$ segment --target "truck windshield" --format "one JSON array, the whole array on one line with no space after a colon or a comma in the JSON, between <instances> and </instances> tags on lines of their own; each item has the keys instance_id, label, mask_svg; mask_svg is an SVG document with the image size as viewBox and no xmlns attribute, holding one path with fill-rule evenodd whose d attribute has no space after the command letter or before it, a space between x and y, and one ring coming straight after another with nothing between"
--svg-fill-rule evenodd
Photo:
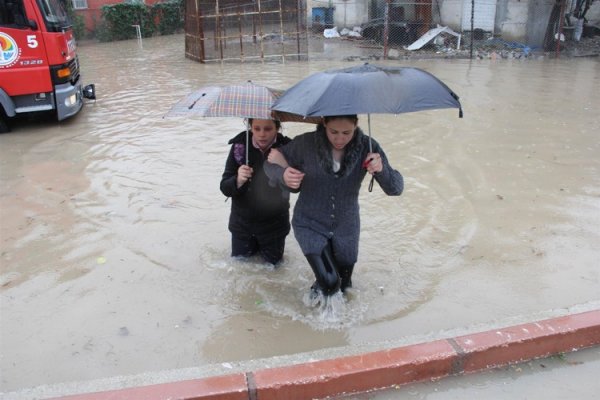
<instances>
[{"instance_id":1,"label":"truck windshield","mask_svg":"<svg viewBox=\"0 0 600 400\"><path fill-rule=\"evenodd\" d=\"M60 1L61 0L37 0L45 20L48 31L60 31L66 28L70 27L70 21L68 15Z\"/></svg>"},{"instance_id":2,"label":"truck windshield","mask_svg":"<svg viewBox=\"0 0 600 400\"><path fill-rule=\"evenodd\" d=\"M0 26L5 26L11 28L23 28L27 26L27 22L26 13L23 4L22 0L0 0Z\"/></svg>"}]
</instances>

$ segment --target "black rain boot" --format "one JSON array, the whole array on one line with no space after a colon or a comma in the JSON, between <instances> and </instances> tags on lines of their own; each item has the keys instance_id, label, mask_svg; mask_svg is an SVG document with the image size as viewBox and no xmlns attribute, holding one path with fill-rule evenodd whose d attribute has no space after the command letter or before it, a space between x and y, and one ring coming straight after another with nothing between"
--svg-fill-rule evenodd
<instances>
[{"instance_id":1,"label":"black rain boot","mask_svg":"<svg viewBox=\"0 0 600 400\"><path fill-rule=\"evenodd\" d=\"M341 277L337 262L334 256L331 241L329 241L323 250L321 255L323 260L326 265L337 273L339 283L336 285L332 292L333 293L340 289L341 281Z\"/></svg>"},{"instance_id":2,"label":"black rain boot","mask_svg":"<svg viewBox=\"0 0 600 400\"><path fill-rule=\"evenodd\" d=\"M352 287L352 282L351 278L353 272L354 264L347 266L339 266L339 270L338 271L341 278L341 289L344 293L346 289Z\"/></svg>"},{"instance_id":3,"label":"black rain boot","mask_svg":"<svg viewBox=\"0 0 600 400\"><path fill-rule=\"evenodd\" d=\"M329 257L323 257L323 255L311 254L307 254L306 257L316 277L316 282L312 285L311 290L314 291L320 290L325 296L330 296L339 290L341 281L336 268L329 262L325 260Z\"/></svg>"}]
</instances>

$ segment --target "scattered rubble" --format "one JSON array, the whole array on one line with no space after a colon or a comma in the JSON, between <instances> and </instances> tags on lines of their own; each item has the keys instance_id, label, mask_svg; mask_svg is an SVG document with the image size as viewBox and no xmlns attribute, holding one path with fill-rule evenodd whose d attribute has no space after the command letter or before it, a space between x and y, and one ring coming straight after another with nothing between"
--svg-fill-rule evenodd
<instances>
[{"instance_id":1,"label":"scattered rubble","mask_svg":"<svg viewBox=\"0 0 600 400\"><path fill-rule=\"evenodd\" d=\"M564 48L561 50L561 54L570 57L595 57L600 56L600 34L592 37L583 37L579 42L573 41L568 41L564 44Z\"/></svg>"},{"instance_id":2,"label":"scattered rubble","mask_svg":"<svg viewBox=\"0 0 600 400\"><path fill-rule=\"evenodd\" d=\"M522 59L546 57L556 57L556 52L546 52L540 47L530 47L521 43L505 41L497 38L487 40L473 41L473 58L480 59ZM391 59L448 58L455 58L459 59L470 58L471 50L471 45L467 42L458 49L453 45L431 43L418 50L411 51L397 47L390 47L386 58ZM600 35L590 37L584 37L578 42L571 40L561 44L559 57L595 57L600 56ZM344 58L348 61L367 60L378 60L383 58L383 47L374 45L372 54L364 55L351 55ZM361 47L365 49L364 40L359 42Z\"/></svg>"}]
</instances>

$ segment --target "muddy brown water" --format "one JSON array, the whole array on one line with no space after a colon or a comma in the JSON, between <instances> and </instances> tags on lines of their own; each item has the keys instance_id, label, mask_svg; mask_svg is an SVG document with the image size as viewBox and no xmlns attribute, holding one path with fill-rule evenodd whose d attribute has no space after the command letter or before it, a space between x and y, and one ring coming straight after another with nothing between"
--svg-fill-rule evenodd
<instances>
[{"instance_id":1,"label":"muddy brown water","mask_svg":"<svg viewBox=\"0 0 600 400\"><path fill-rule=\"evenodd\" d=\"M305 62L224 64L199 64L184 58L182 35L145 40L142 48L134 41L82 45L79 54L85 82L95 82L99 100L86 106L80 115L66 122L18 121L10 134L0 135L0 324L0 392L33 386L252 359L395 340L412 335L430 335L467 326L485 326L499 320L534 316L546 311L600 301L600 213L600 62L592 59L548 60L415 60L378 62L423 68L439 77L461 96L466 118L459 119L456 109L400 115L373 115L372 131L392 163L405 176L406 190L400 198L387 197L377 188L370 194L364 184L361 195L362 232L354 289L333 317L304 304L313 277L292 235L288 237L284 263L275 271L256 259L241 261L229 258L228 206L218 187L228 149L227 141L244 128L242 119L162 119L174 102L201 85L236 83L248 81L284 89L312 72L359 63L341 61L344 52L326 43L321 49L332 57ZM284 133L292 136L312 128L304 124L284 124Z\"/></svg>"}]
</instances>

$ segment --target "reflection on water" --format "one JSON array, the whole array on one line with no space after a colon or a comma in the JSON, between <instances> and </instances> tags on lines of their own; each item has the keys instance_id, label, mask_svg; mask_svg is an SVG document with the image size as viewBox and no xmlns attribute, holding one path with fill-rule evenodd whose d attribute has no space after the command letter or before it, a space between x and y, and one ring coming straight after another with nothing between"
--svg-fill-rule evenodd
<instances>
[{"instance_id":1,"label":"reflection on water","mask_svg":"<svg viewBox=\"0 0 600 400\"><path fill-rule=\"evenodd\" d=\"M304 302L314 278L292 235L288 238L285 258L279 269L270 268L257 259L239 260L229 258L229 206L218 188L228 149L227 141L245 128L242 119L162 119L173 103L203 84L253 82L284 89L312 72L349 65L341 61L314 61L307 63L200 64L184 59L182 35L146 40L142 49L133 41L82 46L80 56L85 83L96 82L98 100L73 119L64 122L26 121L16 124L13 133L0 136L1 287L2 391L26 386L293 353L352 344L386 340L536 310L542 310L597 298L598 225L600 218L598 115L600 72L597 61L561 61L405 61L401 64L424 68L435 74L461 96L466 118L458 119L456 110L372 116L372 132L392 163L406 178L406 192L399 198L387 197L377 188L370 194L364 187L360 195L362 222L359 260L349 295L312 308ZM285 124L284 133L290 137L312 128L304 124Z\"/></svg>"}]
</instances>

